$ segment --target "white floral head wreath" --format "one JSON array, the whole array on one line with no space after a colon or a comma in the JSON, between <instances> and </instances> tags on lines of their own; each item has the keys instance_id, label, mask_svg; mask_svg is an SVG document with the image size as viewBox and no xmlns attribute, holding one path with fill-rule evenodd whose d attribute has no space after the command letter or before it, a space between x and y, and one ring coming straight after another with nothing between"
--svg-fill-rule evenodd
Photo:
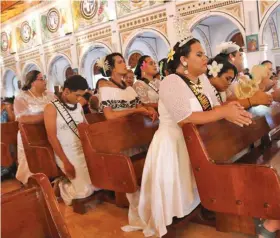
<instances>
[{"instance_id":1,"label":"white floral head wreath","mask_svg":"<svg viewBox=\"0 0 280 238\"><path fill-rule=\"evenodd\" d=\"M110 66L107 60L104 59L107 57L102 57L104 58L99 58L97 61L97 67L102 68L104 72L105 76L107 76L106 72L110 69Z\"/></svg>"},{"instance_id":2,"label":"white floral head wreath","mask_svg":"<svg viewBox=\"0 0 280 238\"><path fill-rule=\"evenodd\" d=\"M215 61L213 61L211 65L207 65L207 67L209 71L209 73L207 74L214 76L212 77L217 77L219 73L223 67L223 64L219 64Z\"/></svg>"},{"instance_id":3,"label":"white floral head wreath","mask_svg":"<svg viewBox=\"0 0 280 238\"><path fill-rule=\"evenodd\" d=\"M223 53L224 54L228 54L232 53L236 51L239 51L240 47L235 43L230 41L228 42L223 42L219 45L216 47L217 51L217 54Z\"/></svg>"}]
</instances>

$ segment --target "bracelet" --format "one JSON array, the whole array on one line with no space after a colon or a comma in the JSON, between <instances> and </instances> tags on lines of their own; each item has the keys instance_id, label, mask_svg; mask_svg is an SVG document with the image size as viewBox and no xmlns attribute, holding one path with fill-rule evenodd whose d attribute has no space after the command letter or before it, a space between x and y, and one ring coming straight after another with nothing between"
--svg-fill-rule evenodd
<instances>
[{"instance_id":1,"label":"bracelet","mask_svg":"<svg viewBox=\"0 0 280 238\"><path fill-rule=\"evenodd\" d=\"M249 107L252 107L251 103L249 98L247 98L249 103Z\"/></svg>"}]
</instances>

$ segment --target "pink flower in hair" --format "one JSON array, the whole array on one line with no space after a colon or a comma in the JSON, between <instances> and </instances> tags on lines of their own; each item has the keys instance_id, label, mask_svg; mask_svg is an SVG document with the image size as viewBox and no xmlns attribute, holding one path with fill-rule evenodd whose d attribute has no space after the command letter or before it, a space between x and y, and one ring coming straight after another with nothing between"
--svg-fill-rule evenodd
<instances>
[{"instance_id":1,"label":"pink flower in hair","mask_svg":"<svg viewBox=\"0 0 280 238\"><path fill-rule=\"evenodd\" d=\"M148 64L146 63L148 62L143 61L142 66L139 68L142 70L146 68Z\"/></svg>"}]
</instances>

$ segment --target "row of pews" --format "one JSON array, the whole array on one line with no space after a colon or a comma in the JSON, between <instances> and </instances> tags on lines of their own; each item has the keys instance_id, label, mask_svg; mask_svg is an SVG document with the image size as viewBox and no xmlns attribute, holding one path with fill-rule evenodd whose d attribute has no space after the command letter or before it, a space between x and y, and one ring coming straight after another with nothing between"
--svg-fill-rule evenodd
<instances>
[{"instance_id":1,"label":"row of pews","mask_svg":"<svg viewBox=\"0 0 280 238\"><path fill-rule=\"evenodd\" d=\"M248 127L239 127L224 120L200 126L187 124L183 127L183 131L203 207L216 212L216 229L225 232L240 232L248 234L256 234L252 217L257 217L280 220L280 151L277 144L280 138L280 104L274 104L270 107L261 106L250 109L254 116L253 123ZM137 147L148 147L158 126L158 122L153 123L147 118L138 115L106 121L102 114L88 114L87 118L88 124L84 123L78 125L80 136L92 183L97 187L115 192L114 203L118 206L125 207L129 205L124 193L134 193L140 185L146 152L142 152L131 157L122 152ZM45 194L45 186L35 185L34 181L53 179L63 174L56 165L52 148L48 141L46 132L43 124L19 124L14 122L1 125L1 145L2 167L11 164L14 160L9 153L8 147L16 142L18 128L22 136L28 164L31 172L36 174L30 180L30 186L26 189L15 191L2 197L2 217L12 217L24 211L25 207L14 209L12 204L18 207L24 206L29 207L26 203L21 204L17 200L13 200L16 193L18 197L26 196L24 192ZM2 219L2 237L14 237L10 230L24 229L16 224L17 219ZM73 202L73 210L82 214L86 212L85 202L96 197L98 194L86 199L78 199ZM38 196L38 204L44 208L34 210L34 213L47 212L41 209L51 209L45 196ZM52 215L44 215L48 222L53 222L55 227L63 225L60 218L58 224ZM64 232L58 231L58 237L70 237L65 227ZM51 204L56 204L55 197L50 195L47 200L54 200ZM46 190L50 191L50 185L46 185ZM42 225L39 230L46 229ZM3 227L10 227L10 229L3 229ZM105 195L100 197L105 200ZM54 213L59 214L58 210Z\"/></svg>"}]
</instances>

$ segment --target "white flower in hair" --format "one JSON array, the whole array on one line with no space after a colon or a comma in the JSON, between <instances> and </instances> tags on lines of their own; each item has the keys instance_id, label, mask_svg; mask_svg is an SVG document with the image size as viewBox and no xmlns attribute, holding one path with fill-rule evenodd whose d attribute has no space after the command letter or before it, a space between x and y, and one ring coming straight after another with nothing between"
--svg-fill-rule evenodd
<instances>
[{"instance_id":1,"label":"white flower in hair","mask_svg":"<svg viewBox=\"0 0 280 238\"><path fill-rule=\"evenodd\" d=\"M239 51L240 47L240 45L239 47L236 43L229 41L231 42L223 42L219 45L216 47L217 53L217 54L221 53L228 54L232 53L236 51Z\"/></svg>"},{"instance_id":2,"label":"white flower in hair","mask_svg":"<svg viewBox=\"0 0 280 238\"><path fill-rule=\"evenodd\" d=\"M207 74L214 76L212 77L217 77L219 72L220 72L223 67L223 64L218 64L215 60L214 62L213 60L212 65L207 65L208 70L209 68L209 73Z\"/></svg>"},{"instance_id":3,"label":"white flower in hair","mask_svg":"<svg viewBox=\"0 0 280 238\"><path fill-rule=\"evenodd\" d=\"M107 57L102 57L104 58L99 58L97 61L97 67L102 68L106 76L106 72L110 69L110 65L109 65L107 60L104 59Z\"/></svg>"}]
</instances>

